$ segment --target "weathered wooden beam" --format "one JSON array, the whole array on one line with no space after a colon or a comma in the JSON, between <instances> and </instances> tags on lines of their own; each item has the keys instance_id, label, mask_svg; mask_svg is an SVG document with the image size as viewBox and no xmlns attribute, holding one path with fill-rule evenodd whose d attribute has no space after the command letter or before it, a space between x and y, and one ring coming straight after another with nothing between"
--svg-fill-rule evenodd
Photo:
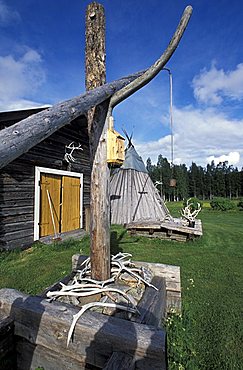
<instances>
[{"instance_id":1,"label":"weathered wooden beam","mask_svg":"<svg viewBox=\"0 0 243 370\"><path fill-rule=\"evenodd\" d=\"M3 316L1 312L0 317L0 366L1 370L5 370L14 369L16 364L15 363L14 342L14 321L10 317L5 315Z\"/></svg>"},{"instance_id":2,"label":"weathered wooden beam","mask_svg":"<svg viewBox=\"0 0 243 370\"><path fill-rule=\"evenodd\" d=\"M166 303L165 316L169 313L171 308L176 309L179 313L181 310L181 286L180 271L180 267L178 266L169 265L157 263L152 263L136 261L138 262L135 262L137 266L144 266L144 267L152 270L155 275L164 278L165 282L166 296L165 294L166 299Z\"/></svg>"},{"instance_id":3,"label":"weathered wooden beam","mask_svg":"<svg viewBox=\"0 0 243 370\"><path fill-rule=\"evenodd\" d=\"M6 370L14 369L23 370L31 369L36 370L36 369L49 370L88 370L85 361L85 356L76 359L68 357L65 353L56 352L38 344L38 345L33 344L24 338L18 337L15 342L16 342L16 347L17 367L7 368Z\"/></svg>"},{"instance_id":4,"label":"weathered wooden beam","mask_svg":"<svg viewBox=\"0 0 243 370\"><path fill-rule=\"evenodd\" d=\"M146 369L153 368L149 364L154 361L159 362L163 364L165 360L165 332L154 328L148 325L144 325L93 312L87 312L81 317L76 325L73 339L68 348L66 347L67 339L67 334L71 324L73 315L77 313L79 309L76 307L56 302L51 303L39 297L32 297L12 289L0 289L0 305L2 313L14 319L14 335L27 340L32 344L46 348L48 352L52 351L56 354L65 352L65 357L77 361L85 359L85 362L99 367L103 367L113 352L123 352L135 357L137 362L142 365L136 368Z\"/></svg>"},{"instance_id":5,"label":"weathered wooden beam","mask_svg":"<svg viewBox=\"0 0 243 370\"><path fill-rule=\"evenodd\" d=\"M142 324L151 325L156 328L160 328L162 320L165 316L166 304L166 297L165 278L160 276L155 276L152 280L152 284L158 288L158 291L151 287L147 287L137 307L140 314L134 317L133 321L137 322ZM139 366L137 366L135 358L125 353L119 352L114 352L106 365L102 370L112 370L121 369L131 370L141 368L141 361ZM166 369L166 364L158 361L153 361L150 365L150 369Z\"/></svg>"},{"instance_id":6,"label":"weathered wooden beam","mask_svg":"<svg viewBox=\"0 0 243 370\"><path fill-rule=\"evenodd\" d=\"M116 369L123 370L134 370L135 368L135 362L133 356L126 354L122 352L113 352L113 353L108 362L103 369L104 370L118 370Z\"/></svg>"},{"instance_id":7,"label":"weathered wooden beam","mask_svg":"<svg viewBox=\"0 0 243 370\"><path fill-rule=\"evenodd\" d=\"M2 168L27 151L51 135L56 131L69 123L76 118L87 113L90 109L106 100L116 92L137 77L142 73L136 73L135 75L129 76L107 84L85 93L79 96L57 104L52 107L29 117L7 128L0 131L0 168Z\"/></svg>"},{"instance_id":8,"label":"weathered wooden beam","mask_svg":"<svg viewBox=\"0 0 243 370\"><path fill-rule=\"evenodd\" d=\"M151 283L159 289L157 291L152 287L146 287L144 294L137 307L140 314L136 317L135 321L143 324L152 325L157 328L161 326L162 319L165 317L166 303L166 285L165 278L160 276L154 276Z\"/></svg>"}]
</instances>

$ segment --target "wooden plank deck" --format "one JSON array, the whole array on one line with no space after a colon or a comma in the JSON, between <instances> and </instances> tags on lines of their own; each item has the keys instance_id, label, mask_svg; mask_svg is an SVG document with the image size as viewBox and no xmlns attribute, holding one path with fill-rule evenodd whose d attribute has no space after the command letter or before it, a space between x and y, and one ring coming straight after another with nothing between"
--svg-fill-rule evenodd
<instances>
[{"instance_id":1,"label":"wooden plank deck","mask_svg":"<svg viewBox=\"0 0 243 370\"><path fill-rule=\"evenodd\" d=\"M196 219L194 227L190 227L186 225L182 224L182 219L178 218L174 218L172 222L172 220L160 222L158 221L153 221L151 222L146 220L142 220L138 222L133 222L126 225L128 232L132 235L137 235L146 236L152 238L157 238L171 240L184 241L195 238L195 237L199 237L203 235L202 227L202 223L200 219Z\"/></svg>"},{"instance_id":2,"label":"wooden plank deck","mask_svg":"<svg viewBox=\"0 0 243 370\"><path fill-rule=\"evenodd\" d=\"M202 232L202 223L200 219L196 219L195 223L195 227L191 227L184 225L182 225L181 220L182 219L178 219L174 218L174 222L163 222L161 223L161 227L169 230L172 230L189 234L202 236L200 235L204 234Z\"/></svg>"}]
</instances>

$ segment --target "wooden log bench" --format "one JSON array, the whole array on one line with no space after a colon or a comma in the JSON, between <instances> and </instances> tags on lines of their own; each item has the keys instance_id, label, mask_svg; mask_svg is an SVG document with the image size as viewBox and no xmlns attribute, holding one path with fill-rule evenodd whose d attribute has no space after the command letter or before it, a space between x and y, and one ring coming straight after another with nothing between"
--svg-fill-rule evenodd
<instances>
[{"instance_id":1,"label":"wooden log bench","mask_svg":"<svg viewBox=\"0 0 243 370\"><path fill-rule=\"evenodd\" d=\"M0 366L1 370L10 370L15 368L15 358L14 337L14 320L1 312L0 317Z\"/></svg>"},{"instance_id":2,"label":"wooden log bench","mask_svg":"<svg viewBox=\"0 0 243 370\"><path fill-rule=\"evenodd\" d=\"M135 363L134 358L133 356L126 353L120 352L113 352L113 353L109 360L103 369L104 370L118 370L116 369L123 370L134 370L135 368Z\"/></svg>"},{"instance_id":3,"label":"wooden log bench","mask_svg":"<svg viewBox=\"0 0 243 370\"><path fill-rule=\"evenodd\" d=\"M134 318L134 322L142 324L150 325L157 329L161 327L161 321L164 316L165 310L165 296L166 292L165 287L165 280L163 277L155 276L152 280L152 284L158 288L158 291L151 287L147 287L143 296L137 307L140 314ZM140 367L141 369L141 360L138 360L129 354L122 352L113 352L113 353L105 367L102 369L107 370L131 370L136 369L138 365L136 361L140 362ZM165 369L166 367L165 361L157 360L153 359L150 363L146 362L146 366L149 366L149 369Z\"/></svg>"},{"instance_id":4,"label":"wooden log bench","mask_svg":"<svg viewBox=\"0 0 243 370\"><path fill-rule=\"evenodd\" d=\"M170 265L155 263L148 263L137 261L135 261L136 266L142 266L152 271L154 275L152 282L158 289L158 291L150 287L147 287L144 294L137 307L140 313L140 315L135 316L132 320L137 323L152 327L157 330L162 330L162 322L172 308L177 310L179 312L181 309L181 292L180 267ZM130 353L121 351L114 351L103 368L103 370L115 370L119 369L123 370L144 369L148 369L161 370L166 369L166 363L165 356L162 362L160 358L146 359L139 359ZM78 254L72 256L72 266L73 270L77 270L81 264L87 257Z\"/></svg>"},{"instance_id":5,"label":"wooden log bench","mask_svg":"<svg viewBox=\"0 0 243 370\"><path fill-rule=\"evenodd\" d=\"M73 341L67 349L67 334L71 324L73 315L80 311L77 307L57 302L51 303L40 297L26 295L18 291L10 289L0 289L0 304L2 313L14 320L14 331L17 359L17 369L25 370L29 368L34 369L41 366L45 369L57 369L61 370L72 369L78 370L85 369L86 363L102 369L114 352L123 352L136 358L136 369L150 369L153 361L161 363L160 369L165 369L165 330L155 328L150 325L145 325L90 311L85 313L76 324Z\"/></svg>"}]
</instances>

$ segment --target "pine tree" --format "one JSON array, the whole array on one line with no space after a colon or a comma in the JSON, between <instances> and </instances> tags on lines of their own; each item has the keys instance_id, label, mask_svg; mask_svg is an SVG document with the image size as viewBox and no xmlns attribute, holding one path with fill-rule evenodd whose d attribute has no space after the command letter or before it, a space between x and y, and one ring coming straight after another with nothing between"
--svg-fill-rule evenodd
<instances>
[{"instance_id":1,"label":"pine tree","mask_svg":"<svg viewBox=\"0 0 243 370\"><path fill-rule=\"evenodd\" d=\"M177 165L174 167L174 171L175 177L177 181L176 190L176 198L179 200L183 200L187 198L188 198L188 189L189 183L188 172L187 168L185 164L181 164L183 165Z\"/></svg>"},{"instance_id":2,"label":"pine tree","mask_svg":"<svg viewBox=\"0 0 243 370\"><path fill-rule=\"evenodd\" d=\"M234 198L243 197L243 167L240 172L237 167L235 168L227 162L222 162L216 165L213 161L204 168L193 162L188 171L186 164L178 165L174 165L172 169L167 159L160 154L158 157L157 165L153 165L149 157L147 161L147 169L153 181L162 183L162 185L158 185L158 189L165 200L183 200L189 196L204 199L211 199L216 196ZM177 184L175 188L170 187L170 178L176 178Z\"/></svg>"},{"instance_id":3,"label":"pine tree","mask_svg":"<svg viewBox=\"0 0 243 370\"><path fill-rule=\"evenodd\" d=\"M214 175L214 183L215 195L221 197L226 197L226 193L225 174L226 166L225 162L220 162L216 167Z\"/></svg>"},{"instance_id":4,"label":"pine tree","mask_svg":"<svg viewBox=\"0 0 243 370\"><path fill-rule=\"evenodd\" d=\"M165 158L161 155L158 156L157 167L157 181L158 181L162 182L162 186L164 198L166 200L170 200L172 192L170 187L169 184L171 176L171 170L170 165L167 159L168 158Z\"/></svg>"},{"instance_id":5,"label":"pine tree","mask_svg":"<svg viewBox=\"0 0 243 370\"><path fill-rule=\"evenodd\" d=\"M211 164L207 164L206 170L205 173L204 181L205 189L205 195L206 199L207 199L211 200L213 196L213 177L214 167L214 162L211 162Z\"/></svg>"}]
</instances>

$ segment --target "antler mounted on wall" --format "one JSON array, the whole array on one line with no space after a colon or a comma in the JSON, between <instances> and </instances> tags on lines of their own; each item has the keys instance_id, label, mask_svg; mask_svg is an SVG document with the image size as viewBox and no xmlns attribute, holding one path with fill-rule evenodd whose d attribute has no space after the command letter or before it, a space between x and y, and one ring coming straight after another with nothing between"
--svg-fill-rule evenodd
<instances>
[{"instance_id":1,"label":"antler mounted on wall","mask_svg":"<svg viewBox=\"0 0 243 370\"><path fill-rule=\"evenodd\" d=\"M73 157L72 153L73 155L74 150L82 150L83 152L82 145L80 144L77 145L79 146L75 146L74 142L69 143L71 144L65 146L65 150L66 152L64 156L64 160L68 163L74 162L77 160ZM70 150L70 152L67 152L67 150Z\"/></svg>"}]
</instances>

